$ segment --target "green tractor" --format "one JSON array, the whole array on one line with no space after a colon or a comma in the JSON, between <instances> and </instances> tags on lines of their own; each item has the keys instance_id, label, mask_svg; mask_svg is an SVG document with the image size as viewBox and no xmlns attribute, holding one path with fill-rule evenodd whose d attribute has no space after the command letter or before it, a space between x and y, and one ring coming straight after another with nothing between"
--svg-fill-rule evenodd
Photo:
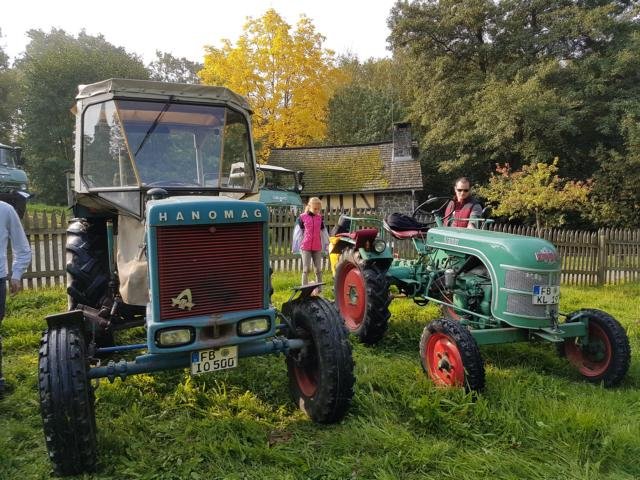
<instances>
[{"instance_id":1,"label":"green tractor","mask_svg":"<svg viewBox=\"0 0 640 480\"><path fill-rule=\"evenodd\" d=\"M12 205L21 219L25 215L27 200L33 196L28 191L28 182L26 173L20 167L22 163L21 158L22 149L19 147L13 147L6 145L0 143L0 200Z\"/></svg>"},{"instance_id":2,"label":"green tractor","mask_svg":"<svg viewBox=\"0 0 640 480\"><path fill-rule=\"evenodd\" d=\"M423 203L409 216L405 216L397 223L370 218L342 217L331 241L330 260L334 271L336 303L348 329L365 344L375 344L383 337L388 327L391 285L419 305L433 303L440 306L442 317L429 323L422 333L419 346L421 363L428 376L438 385L463 387L468 391L482 391L485 384L484 366L479 347L485 345L537 340L555 343L560 354L569 360L586 380L609 387L618 385L626 375L630 362L630 347L626 332L617 320L605 312L592 309L583 309L566 314L559 311L561 263L556 247L543 239L495 232L482 228L457 228L445 226L441 213L449 198L435 197ZM391 245L402 240L412 241L417 257L411 260L394 258ZM472 219L480 227L492 220ZM426 223L418 222L426 214L434 221Z\"/></svg>"},{"instance_id":3,"label":"green tractor","mask_svg":"<svg viewBox=\"0 0 640 480\"><path fill-rule=\"evenodd\" d=\"M257 174L259 190L257 195L247 199L255 199L265 204L270 207L290 209L295 214L301 213L303 208L303 203L300 195L304 187L304 182L302 181L303 171L295 171L277 166L262 164L257 164Z\"/></svg>"},{"instance_id":4,"label":"green tractor","mask_svg":"<svg viewBox=\"0 0 640 480\"><path fill-rule=\"evenodd\" d=\"M354 379L351 346L335 305L311 294L317 284L296 288L280 310L271 303L272 295L267 207L262 203L242 199L257 192L255 153L250 130L250 108L244 98L224 88L133 80L113 79L79 87L76 109L76 149L73 195L74 218L66 231L68 311L46 317L48 328L43 334L39 354L39 393L47 448L57 475L72 475L96 469L97 451L94 391L98 379L125 379L130 375L173 369L188 369L194 376L242 366L243 357L272 354L284 354L292 399L315 423L334 423L344 418L352 399ZM145 342L118 344L117 331L143 326ZM128 361L111 358L118 353L133 354Z\"/></svg>"}]
</instances>

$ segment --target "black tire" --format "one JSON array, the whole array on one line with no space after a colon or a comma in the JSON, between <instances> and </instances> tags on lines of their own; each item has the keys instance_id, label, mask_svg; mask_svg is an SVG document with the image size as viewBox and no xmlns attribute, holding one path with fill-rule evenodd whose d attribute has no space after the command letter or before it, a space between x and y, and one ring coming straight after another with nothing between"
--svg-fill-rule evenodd
<instances>
[{"instance_id":1,"label":"black tire","mask_svg":"<svg viewBox=\"0 0 640 480\"><path fill-rule=\"evenodd\" d=\"M567 358L570 363L576 367L583 378L592 383L601 383L607 388L617 386L624 378L630 366L631 351L628 337L622 325L613 317L606 312L594 309L582 309L567 315L567 322L574 322L587 317L589 324L589 342L588 346L582 346L578 338L568 339L561 343L558 350L561 355Z\"/></svg>"},{"instance_id":2,"label":"black tire","mask_svg":"<svg viewBox=\"0 0 640 480\"><path fill-rule=\"evenodd\" d=\"M286 357L290 391L293 401L316 423L328 424L340 421L347 414L353 396L354 374L354 363L352 357L352 349L348 339L348 334L334 305L321 297L307 297L290 303L287 313L296 331L288 333L291 338L301 338L309 341L303 349L292 351Z\"/></svg>"},{"instance_id":3,"label":"black tire","mask_svg":"<svg viewBox=\"0 0 640 480\"><path fill-rule=\"evenodd\" d=\"M95 471L97 454L96 443L96 431L93 388L87 376L87 365L85 340L79 329L74 327L61 326L44 331L39 352L39 391L41 412L47 449L56 474L64 476Z\"/></svg>"},{"instance_id":4,"label":"black tire","mask_svg":"<svg viewBox=\"0 0 640 480\"><path fill-rule=\"evenodd\" d=\"M345 254L337 266L334 284L335 302L349 332L357 336L360 342L369 345L373 345L379 342L384 336L388 328L390 315L389 307L391 300L389 283L384 272L374 264L359 262L353 254Z\"/></svg>"},{"instance_id":5,"label":"black tire","mask_svg":"<svg viewBox=\"0 0 640 480\"><path fill-rule=\"evenodd\" d=\"M69 310L76 308L78 304L86 305L98 309L102 306L102 301L108 293L109 276L107 247L105 226L103 222L90 222L84 219L76 219L68 226L66 243L67 261L66 267L67 275L67 291L69 298ZM114 334L112 330L95 332L95 342L98 347L109 347L115 344Z\"/></svg>"},{"instance_id":6,"label":"black tire","mask_svg":"<svg viewBox=\"0 0 640 480\"><path fill-rule=\"evenodd\" d=\"M453 320L442 318L431 322L424 328L420 341L420 358L423 369L438 386L453 387L464 387L466 392L480 392L484 390L485 384L485 375L484 364L477 343L467 328Z\"/></svg>"}]
</instances>

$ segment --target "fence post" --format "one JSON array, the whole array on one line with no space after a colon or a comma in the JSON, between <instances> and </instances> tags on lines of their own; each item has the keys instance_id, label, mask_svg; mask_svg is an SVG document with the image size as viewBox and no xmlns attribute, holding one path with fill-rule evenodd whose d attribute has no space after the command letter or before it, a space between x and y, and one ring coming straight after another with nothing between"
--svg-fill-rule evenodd
<instances>
[{"instance_id":1,"label":"fence post","mask_svg":"<svg viewBox=\"0 0 640 480\"><path fill-rule=\"evenodd\" d=\"M600 286L604 285L606 282L607 255L606 248L606 233L605 229L600 229L598 232L598 257L597 280L597 285Z\"/></svg>"}]
</instances>

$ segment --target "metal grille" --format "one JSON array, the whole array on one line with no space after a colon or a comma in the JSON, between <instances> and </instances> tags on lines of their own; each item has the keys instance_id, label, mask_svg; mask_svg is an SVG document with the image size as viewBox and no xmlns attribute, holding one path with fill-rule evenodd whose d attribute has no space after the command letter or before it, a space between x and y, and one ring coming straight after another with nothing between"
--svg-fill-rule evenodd
<instances>
[{"instance_id":1,"label":"metal grille","mask_svg":"<svg viewBox=\"0 0 640 480\"><path fill-rule=\"evenodd\" d=\"M162 320L263 308L264 283L263 234L264 223L243 223L239 224L158 227L157 232L157 245L159 270L160 312ZM188 288L191 293L192 308L177 308L178 301Z\"/></svg>"},{"instance_id":2,"label":"metal grille","mask_svg":"<svg viewBox=\"0 0 640 480\"><path fill-rule=\"evenodd\" d=\"M552 314L556 315L558 310L558 305L538 305L532 304L532 295L516 294L511 293L507 295L507 307L506 309L507 313L522 315L539 318L547 318ZM549 309L549 314L547 314L547 306Z\"/></svg>"},{"instance_id":3,"label":"metal grille","mask_svg":"<svg viewBox=\"0 0 640 480\"><path fill-rule=\"evenodd\" d=\"M509 289L532 292L534 285L553 286L559 285L559 274L555 272L544 273L532 272L528 272L516 270L506 270L505 287Z\"/></svg>"}]
</instances>

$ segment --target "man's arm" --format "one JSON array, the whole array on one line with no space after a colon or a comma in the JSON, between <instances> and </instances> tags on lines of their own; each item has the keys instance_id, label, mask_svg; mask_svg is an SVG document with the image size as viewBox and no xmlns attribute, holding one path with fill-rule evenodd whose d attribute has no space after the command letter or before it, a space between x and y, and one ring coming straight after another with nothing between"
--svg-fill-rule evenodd
<instances>
[{"instance_id":1,"label":"man's arm","mask_svg":"<svg viewBox=\"0 0 640 480\"><path fill-rule=\"evenodd\" d=\"M21 279L31 261L31 249L27 238L19 218L14 209L10 209L9 220L9 235L13 256L12 270L10 286L11 293L15 293L22 288Z\"/></svg>"},{"instance_id":2,"label":"man's arm","mask_svg":"<svg viewBox=\"0 0 640 480\"><path fill-rule=\"evenodd\" d=\"M468 223L467 228L479 228L480 226L479 222L473 220L471 219L477 218L481 218L482 216L482 207L480 203L476 202L473 206L470 215L470 219Z\"/></svg>"}]
</instances>

